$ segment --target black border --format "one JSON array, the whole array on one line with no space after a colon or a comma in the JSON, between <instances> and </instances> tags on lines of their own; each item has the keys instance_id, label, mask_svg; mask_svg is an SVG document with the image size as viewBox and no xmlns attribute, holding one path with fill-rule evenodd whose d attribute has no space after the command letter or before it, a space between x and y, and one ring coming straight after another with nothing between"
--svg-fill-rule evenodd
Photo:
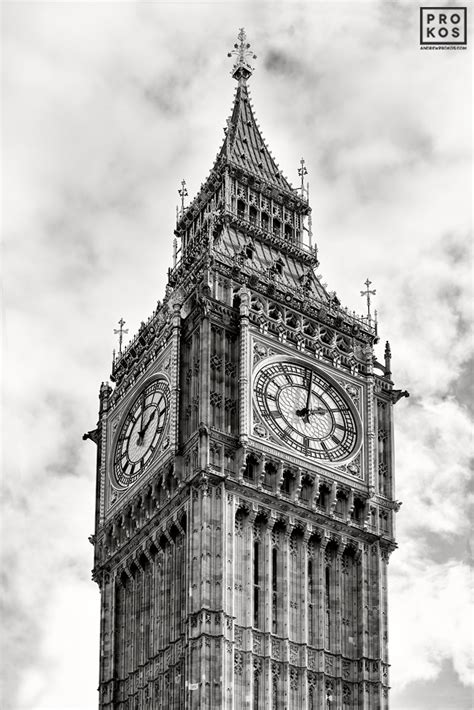
<instances>
[{"instance_id":1,"label":"black border","mask_svg":"<svg viewBox=\"0 0 474 710\"><path fill-rule=\"evenodd\" d=\"M425 46L430 45L441 46L456 45L467 46L467 7L455 7L436 6L424 7L420 6L420 45ZM431 41L423 41L423 12L426 10L435 10L456 11L464 13L464 38L465 39L453 42Z\"/></svg>"}]
</instances>

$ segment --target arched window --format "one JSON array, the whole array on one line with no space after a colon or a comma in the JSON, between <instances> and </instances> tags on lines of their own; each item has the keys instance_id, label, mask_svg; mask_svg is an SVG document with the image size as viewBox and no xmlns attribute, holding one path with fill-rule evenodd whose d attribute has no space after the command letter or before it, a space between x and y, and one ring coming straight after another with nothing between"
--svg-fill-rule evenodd
<instances>
[{"instance_id":1,"label":"arched window","mask_svg":"<svg viewBox=\"0 0 474 710\"><path fill-rule=\"evenodd\" d=\"M358 498L355 498L354 503L353 510L351 516L352 520L357 523L362 523L363 521L365 505L364 501Z\"/></svg>"},{"instance_id":2,"label":"arched window","mask_svg":"<svg viewBox=\"0 0 474 710\"><path fill-rule=\"evenodd\" d=\"M274 463L268 461L265 465L264 474L263 486L269 490L273 490L275 483L275 479L277 471L277 468Z\"/></svg>"},{"instance_id":3,"label":"arched window","mask_svg":"<svg viewBox=\"0 0 474 710\"><path fill-rule=\"evenodd\" d=\"M317 501L317 506L326 511L329 503L330 489L326 484L321 484L319 490L319 495Z\"/></svg>"},{"instance_id":4,"label":"arched window","mask_svg":"<svg viewBox=\"0 0 474 710\"><path fill-rule=\"evenodd\" d=\"M336 498L335 514L344 517L347 511L347 498L346 494L342 491L338 491Z\"/></svg>"},{"instance_id":5,"label":"arched window","mask_svg":"<svg viewBox=\"0 0 474 710\"><path fill-rule=\"evenodd\" d=\"M243 473L244 479L251 481L255 481L257 472L258 463L257 459L254 454L248 454L246 458L245 467Z\"/></svg>"},{"instance_id":6,"label":"arched window","mask_svg":"<svg viewBox=\"0 0 474 710\"><path fill-rule=\"evenodd\" d=\"M283 470L283 476L281 486L281 492L286 495L290 495L292 491L293 474L289 469Z\"/></svg>"},{"instance_id":7,"label":"arched window","mask_svg":"<svg viewBox=\"0 0 474 710\"><path fill-rule=\"evenodd\" d=\"M313 481L309 476L305 476L302 482L302 486L300 496L300 500L306 503L310 502L312 494L313 486Z\"/></svg>"}]
</instances>

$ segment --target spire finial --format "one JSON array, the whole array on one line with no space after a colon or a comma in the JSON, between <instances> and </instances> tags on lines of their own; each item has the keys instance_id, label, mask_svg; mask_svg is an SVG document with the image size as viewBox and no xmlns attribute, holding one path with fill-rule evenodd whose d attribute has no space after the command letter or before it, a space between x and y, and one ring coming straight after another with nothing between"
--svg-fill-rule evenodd
<instances>
[{"instance_id":1,"label":"spire finial","mask_svg":"<svg viewBox=\"0 0 474 710\"><path fill-rule=\"evenodd\" d=\"M123 318L122 318L118 321L119 327L119 329L114 329L114 334L118 334L119 336L119 355L123 354L122 353L122 349L123 335L128 333L128 329L124 329L125 322Z\"/></svg>"},{"instance_id":2,"label":"spire finial","mask_svg":"<svg viewBox=\"0 0 474 710\"><path fill-rule=\"evenodd\" d=\"M238 81L248 79L251 75L253 71L253 67L249 64L249 59L257 59L256 55L250 50L250 43L248 43L244 28L240 28L238 36L238 42L234 44L234 49L228 53L228 57L235 55L235 60L232 72L232 76Z\"/></svg>"},{"instance_id":3,"label":"spire finial","mask_svg":"<svg viewBox=\"0 0 474 710\"><path fill-rule=\"evenodd\" d=\"M181 214L185 213L184 212L185 199L188 195L188 194L186 186L186 181L183 179L181 182L181 189L178 190L178 193L181 198Z\"/></svg>"},{"instance_id":4,"label":"spire finial","mask_svg":"<svg viewBox=\"0 0 474 710\"><path fill-rule=\"evenodd\" d=\"M364 282L366 286L366 290L360 292L361 297L362 296L366 296L367 300L367 316L370 322L371 318L371 311L370 307L371 303L371 299L370 296L376 294L376 290L370 290L369 286L373 283L367 278L366 282Z\"/></svg>"},{"instance_id":5,"label":"spire finial","mask_svg":"<svg viewBox=\"0 0 474 710\"><path fill-rule=\"evenodd\" d=\"M301 180L301 196L304 197L305 190L304 185L304 178L308 171L305 165L305 161L304 158L301 158L300 163L301 167L298 170L298 175L300 176Z\"/></svg>"}]
</instances>

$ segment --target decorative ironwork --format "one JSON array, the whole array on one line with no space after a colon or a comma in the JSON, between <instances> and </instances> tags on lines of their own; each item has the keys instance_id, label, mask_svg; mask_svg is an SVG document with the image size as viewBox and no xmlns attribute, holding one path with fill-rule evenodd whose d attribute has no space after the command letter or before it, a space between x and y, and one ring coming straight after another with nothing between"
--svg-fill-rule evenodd
<instances>
[{"instance_id":1,"label":"decorative ironwork","mask_svg":"<svg viewBox=\"0 0 474 710\"><path fill-rule=\"evenodd\" d=\"M125 322L123 318L122 318L118 321L119 327L118 329L114 329L114 334L118 334L119 336L119 355L121 355L122 351L123 335L129 333L128 329L124 329ZM114 359L115 361L115 356Z\"/></svg>"},{"instance_id":2,"label":"decorative ironwork","mask_svg":"<svg viewBox=\"0 0 474 710\"><path fill-rule=\"evenodd\" d=\"M301 192L301 196L304 197L305 191L304 182L304 178L307 174L308 172L306 167L304 158L301 158L300 163L301 167L298 170L298 175L300 176L301 180L301 187L300 185Z\"/></svg>"},{"instance_id":3,"label":"decorative ironwork","mask_svg":"<svg viewBox=\"0 0 474 710\"><path fill-rule=\"evenodd\" d=\"M249 64L249 59L257 59L256 55L250 50L250 43L248 43L244 28L240 28L238 36L238 42L234 44L234 47L232 51L228 53L228 57L235 55L236 58L233 66L232 75L237 80L243 79L245 80L249 78L253 72L253 67Z\"/></svg>"},{"instance_id":4,"label":"decorative ironwork","mask_svg":"<svg viewBox=\"0 0 474 710\"><path fill-rule=\"evenodd\" d=\"M373 283L367 278L366 282L364 282L366 286L366 290L360 292L361 297L362 296L366 296L367 300L367 316L370 321L371 317L371 300L370 296L376 294L376 290L370 290L369 286Z\"/></svg>"},{"instance_id":5,"label":"decorative ironwork","mask_svg":"<svg viewBox=\"0 0 474 710\"><path fill-rule=\"evenodd\" d=\"M183 179L181 183L181 189L178 190L178 193L181 199L181 214L185 213L184 212L185 203L185 199L188 195L188 193L185 180Z\"/></svg>"}]
</instances>

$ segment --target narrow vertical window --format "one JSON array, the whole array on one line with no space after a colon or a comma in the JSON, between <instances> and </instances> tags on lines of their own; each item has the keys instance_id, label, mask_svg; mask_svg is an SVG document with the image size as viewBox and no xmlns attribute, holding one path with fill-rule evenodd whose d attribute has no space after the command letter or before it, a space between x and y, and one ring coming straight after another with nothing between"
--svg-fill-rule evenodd
<instances>
[{"instance_id":1,"label":"narrow vertical window","mask_svg":"<svg viewBox=\"0 0 474 710\"><path fill-rule=\"evenodd\" d=\"M273 634L277 632L278 616L277 595L278 591L277 574L278 576L277 563L277 548L273 546L272 553L272 628Z\"/></svg>"},{"instance_id":2,"label":"narrow vertical window","mask_svg":"<svg viewBox=\"0 0 474 710\"><path fill-rule=\"evenodd\" d=\"M259 542L254 542L254 568L253 572L254 594L254 627L259 628L259 603L260 599L259 570Z\"/></svg>"},{"instance_id":3,"label":"narrow vertical window","mask_svg":"<svg viewBox=\"0 0 474 710\"><path fill-rule=\"evenodd\" d=\"M313 571L313 564L312 560L309 560L308 563L307 573L308 577L308 634L309 638L308 639L310 645L315 645L315 634L314 603L314 594Z\"/></svg>"},{"instance_id":4,"label":"narrow vertical window","mask_svg":"<svg viewBox=\"0 0 474 710\"><path fill-rule=\"evenodd\" d=\"M329 649L331 645L330 641L331 637L331 606L330 583L330 570L329 566L326 566L325 575L325 595L326 609L325 613L326 623L325 635L326 639L326 647Z\"/></svg>"},{"instance_id":5,"label":"narrow vertical window","mask_svg":"<svg viewBox=\"0 0 474 710\"><path fill-rule=\"evenodd\" d=\"M253 695L253 704L254 710L258 710L259 708L259 674L256 668L254 671Z\"/></svg>"}]
</instances>

